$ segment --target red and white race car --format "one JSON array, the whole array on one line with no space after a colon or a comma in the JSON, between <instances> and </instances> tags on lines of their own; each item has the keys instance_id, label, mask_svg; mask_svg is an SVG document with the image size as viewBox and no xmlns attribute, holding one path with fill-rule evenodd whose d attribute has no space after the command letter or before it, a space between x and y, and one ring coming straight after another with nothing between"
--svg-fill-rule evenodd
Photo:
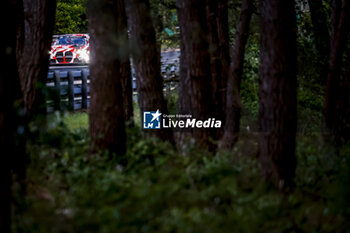
<instances>
[{"instance_id":1,"label":"red and white race car","mask_svg":"<svg viewBox=\"0 0 350 233\"><path fill-rule=\"evenodd\" d=\"M67 34L63 35L53 36L53 41L51 46L50 57L50 65L61 64L85 64L89 63L90 54L89 43L89 38L88 34Z\"/></svg>"}]
</instances>

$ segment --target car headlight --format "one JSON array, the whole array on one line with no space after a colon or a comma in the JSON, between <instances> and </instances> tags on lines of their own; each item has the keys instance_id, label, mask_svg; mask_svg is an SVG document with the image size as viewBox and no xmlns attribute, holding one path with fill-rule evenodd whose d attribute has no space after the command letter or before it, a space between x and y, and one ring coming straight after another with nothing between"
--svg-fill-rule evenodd
<instances>
[{"instance_id":1,"label":"car headlight","mask_svg":"<svg viewBox=\"0 0 350 233\"><path fill-rule=\"evenodd\" d=\"M80 60L86 63L88 63L90 58L89 53L88 55L87 51L84 50L80 52L78 57L79 59Z\"/></svg>"}]
</instances>

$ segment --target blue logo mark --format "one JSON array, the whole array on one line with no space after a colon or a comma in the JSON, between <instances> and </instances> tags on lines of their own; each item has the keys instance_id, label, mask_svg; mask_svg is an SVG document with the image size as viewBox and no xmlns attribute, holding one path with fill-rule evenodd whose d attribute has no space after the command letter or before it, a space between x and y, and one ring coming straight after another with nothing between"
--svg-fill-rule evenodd
<instances>
[{"instance_id":1,"label":"blue logo mark","mask_svg":"<svg viewBox=\"0 0 350 233\"><path fill-rule=\"evenodd\" d=\"M146 129L160 129L161 127L161 114L158 109L156 112L152 111L147 111L143 112L143 128Z\"/></svg>"}]
</instances>

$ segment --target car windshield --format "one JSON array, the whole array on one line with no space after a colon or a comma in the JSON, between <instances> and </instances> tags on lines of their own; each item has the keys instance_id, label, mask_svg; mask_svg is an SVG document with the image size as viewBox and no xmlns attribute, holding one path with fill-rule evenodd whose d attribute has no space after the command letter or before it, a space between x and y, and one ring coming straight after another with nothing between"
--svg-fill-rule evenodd
<instances>
[{"instance_id":1,"label":"car windshield","mask_svg":"<svg viewBox=\"0 0 350 233\"><path fill-rule=\"evenodd\" d=\"M56 45L82 45L86 44L86 42L85 38L79 37L61 37L61 39L60 37L56 43Z\"/></svg>"},{"instance_id":2,"label":"car windshield","mask_svg":"<svg viewBox=\"0 0 350 233\"><path fill-rule=\"evenodd\" d=\"M85 39L83 38L72 38L72 44L84 45L85 43Z\"/></svg>"}]
</instances>

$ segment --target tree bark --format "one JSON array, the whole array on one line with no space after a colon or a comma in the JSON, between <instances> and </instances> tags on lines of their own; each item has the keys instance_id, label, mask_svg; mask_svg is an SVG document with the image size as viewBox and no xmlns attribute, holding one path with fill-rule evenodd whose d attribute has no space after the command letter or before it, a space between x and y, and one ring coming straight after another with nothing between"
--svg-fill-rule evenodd
<instances>
[{"instance_id":1,"label":"tree bark","mask_svg":"<svg viewBox=\"0 0 350 233\"><path fill-rule=\"evenodd\" d=\"M259 93L260 104L259 109L259 126L260 130L259 153L259 160L261 164L262 171L266 179L282 188L292 186L296 167L295 148L296 126L297 119L296 112L296 18L293 0L260 0L260 7L261 15L260 19L261 33L260 50Z\"/></svg>"},{"instance_id":2,"label":"tree bark","mask_svg":"<svg viewBox=\"0 0 350 233\"><path fill-rule=\"evenodd\" d=\"M343 55L346 45L346 40L349 33L350 9L350 0L344 0L342 7L340 16L338 21L338 25L334 24L332 25L337 29L333 29L334 33L331 43L331 47L328 74L325 99L323 111L323 123L324 137L327 142L334 143L339 143L339 133L337 127L338 122L337 115L342 113L337 112L337 100L339 100L340 88L341 90L340 82L341 84L340 78L342 63ZM336 10L337 6L332 9Z\"/></svg>"},{"instance_id":3,"label":"tree bark","mask_svg":"<svg viewBox=\"0 0 350 233\"><path fill-rule=\"evenodd\" d=\"M187 31L185 27L179 27L180 31L180 62L179 85L179 89L178 108L178 112L181 113L185 113L191 108L188 101L190 98L188 90L189 84L190 79L188 77L189 65L187 56L188 54L189 48L188 46L190 38L189 39L190 34ZM184 10L180 10L179 7L183 7L185 6L181 6L182 2L177 2L177 6L178 20L180 25L180 22L188 22L189 20L189 15L185 13L185 11Z\"/></svg>"},{"instance_id":4,"label":"tree bark","mask_svg":"<svg viewBox=\"0 0 350 233\"><path fill-rule=\"evenodd\" d=\"M133 95L131 66L130 64L130 60L126 60L128 61L122 61L121 65L122 87L124 107L124 114L125 120L128 125L134 125L133 120L133 102L132 95Z\"/></svg>"},{"instance_id":5,"label":"tree bark","mask_svg":"<svg viewBox=\"0 0 350 233\"><path fill-rule=\"evenodd\" d=\"M179 85L178 92L179 97L178 100L178 113L188 114L191 107L191 103L189 102L190 98L190 94L188 90L190 85L189 83L190 79L188 77L189 68L188 57L189 46L190 35L187 31L185 27L179 27L180 31L180 63L179 82L178 87ZM177 146L182 151L182 147L187 144L185 144L187 139L192 137L191 131L189 130L187 131L177 132L175 133ZM186 11L177 8L178 18L178 22L189 22L189 15L184 12ZM176 2L177 6L183 4Z\"/></svg>"},{"instance_id":6,"label":"tree bark","mask_svg":"<svg viewBox=\"0 0 350 233\"><path fill-rule=\"evenodd\" d=\"M318 71L319 82L324 85L326 84L328 67L329 56L330 44L330 36L327 25L328 25L327 18L327 13L322 3L322 0L308 0L309 5L311 14L311 18L313 27L314 34L316 47L318 51L318 56L316 66L316 68Z\"/></svg>"},{"instance_id":7,"label":"tree bark","mask_svg":"<svg viewBox=\"0 0 350 233\"><path fill-rule=\"evenodd\" d=\"M249 34L249 26L253 10L253 0L243 0L241 8L240 16L239 21L237 25L236 31L235 42L232 52L232 61L230 67L230 72L228 78L227 89L226 112L226 117L224 131L224 135L221 141L221 147L227 149L232 149L235 143L237 142L240 129L241 108L240 93L240 87L243 69L245 49Z\"/></svg>"},{"instance_id":8,"label":"tree bark","mask_svg":"<svg viewBox=\"0 0 350 233\"><path fill-rule=\"evenodd\" d=\"M339 83L340 90L339 90L336 102L336 118L337 118L335 122L336 140L339 144L346 144L350 142L350 86L350 50L347 56L347 62L345 71L340 80L340 85Z\"/></svg>"},{"instance_id":9,"label":"tree bark","mask_svg":"<svg viewBox=\"0 0 350 233\"><path fill-rule=\"evenodd\" d=\"M156 40L156 33L151 18L149 1L135 0L126 0L127 14L129 22L130 34L130 38L132 42L133 49L132 54L135 71L138 96L138 101L141 112L148 111L159 111L164 114L168 113L166 102L163 95L163 81L160 70L160 54ZM153 136L166 140L173 141L173 136L171 131L166 129L159 129L155 130L145 130L143 131L146 135Z\"/></svg>"},{"instance_id":10,"label":"tree bark","mask_svg":"<svg viewBox=\"0 0 350 233\"><path fill-rule=\"evenodd\" d=\"M124 0L118 0L121 4L118 10L121 17L122 23L123 42L124 40L125 42L125 46L123 50L126 54L123 56L123 60L121 62L121 74L122 80L121 78L122 83L124 108L125 116L125 120L129 125L133 125L133 101L132 96L133 92L132 87L132 75L131 70L129 49L124 49L129 47L128 46L128 29L126 12Z\"/></svg>"},{"instance_id":11,"label":"tree bark","mask_svg":"<svg viewBox=\"0 0 350 233\"><path fill-rule=\"evenodd\" d=\"M221 0L215 1L207 0L206 9L208 26L209 38L209 47L211 68L212 82L212 90L213 98L215 109L215 118L223 121L223 125L225 121L226 95L227 80L228 78L230 60L229 47L228 11L228 0ZM220 139L223 133L222 128L217 131L215 135L215 139Z\"/></svg>"},{"instance_id":12,"label":"tree bark","mask_svg":"<svg viewBox=\"0 0 350 233\"><path fill-rule=\"evenodd\" d=\"M187 114L191 114L195 118L203 120L207 119L215 114L215 110L213 101L211 72L209 48L208 28L207 24L206 7L201 0L177 0L177 4L179 19L181 46L182 50L180 60L180 89L181 87L179 98L180 108L180 113ZM211 146L210 139L213 135L211 129L193 129L190 133L190 135L198 144L210 148ZM184 63L187 63L184 67Z\"/></svg>"},{"instance_id":13,"label":"tree bark","mask_svg":"<svg viewBox=\"0 0 350 233\"><path fill-rule=\"evenodd\" d=\"M125 59L125 55L123 51L124 42L122 16L118 13L122 5L120 1L98 0L88 0L88 7L89 31L91 38L90 42L91 56L90 70L91 84L91 100L89 116L90 118L90 133L92 140L91 147L92 151L107 150L112 154L121 155L125 154L126 148L126 139L124 113L122 90L122 79L120 71L121 64L121 60Z\"/></svg>"},{"instance_id":14,"label":"tree bark","mask_svg":"<svg viewBox=\"0 0 350 233\"><path fill-rule=\"evenodd\" d=\"M22 17L23 21L20 25L18 32L17 62L19 67L19 71L22 91L24 96L24 102L28 117L46 113L46 106L45 99L42 92L42 89L46 82L49 62L49 52L52 40L52 35L54 27L56 7L56 0L49 1L43 0L23 0L23 13Z\"/></svg>"},{"instance_id":15,"label":"tree bark","mask_svg":"<svg viewBox=\"0 0 350 233\"><path fill-rule=\"evenodd\" d=\"M342 0L332 0L332 6L331 23L331 41L334 41L335 39L336 34L338 27L341 13L342 7ZM330 42L331 47L332 46L332 42Z\"/></svg>"},{"instance_id":16,"label":"tree bark","mask_svg":"<svg viewBox=\"0 0 350 233\"><path fill-rule=\"evenodd\" d=\"M12 182L11 177L11 170L14 160L19 157L15 142L18 124L17 120L16 107L21 97L21 93L16 60L16 33L18 25L19 6L19 2L14 0L7 0L2 3L2 10L7 14L1 14L0 19L0 24L3 31L6 32L6 36L3 36L0 40L0 59L2 62L0 72L0 147L1 149L0 164L0 232L5 233L11 233L11 186Z\"/></svg>"}]
</instances>

